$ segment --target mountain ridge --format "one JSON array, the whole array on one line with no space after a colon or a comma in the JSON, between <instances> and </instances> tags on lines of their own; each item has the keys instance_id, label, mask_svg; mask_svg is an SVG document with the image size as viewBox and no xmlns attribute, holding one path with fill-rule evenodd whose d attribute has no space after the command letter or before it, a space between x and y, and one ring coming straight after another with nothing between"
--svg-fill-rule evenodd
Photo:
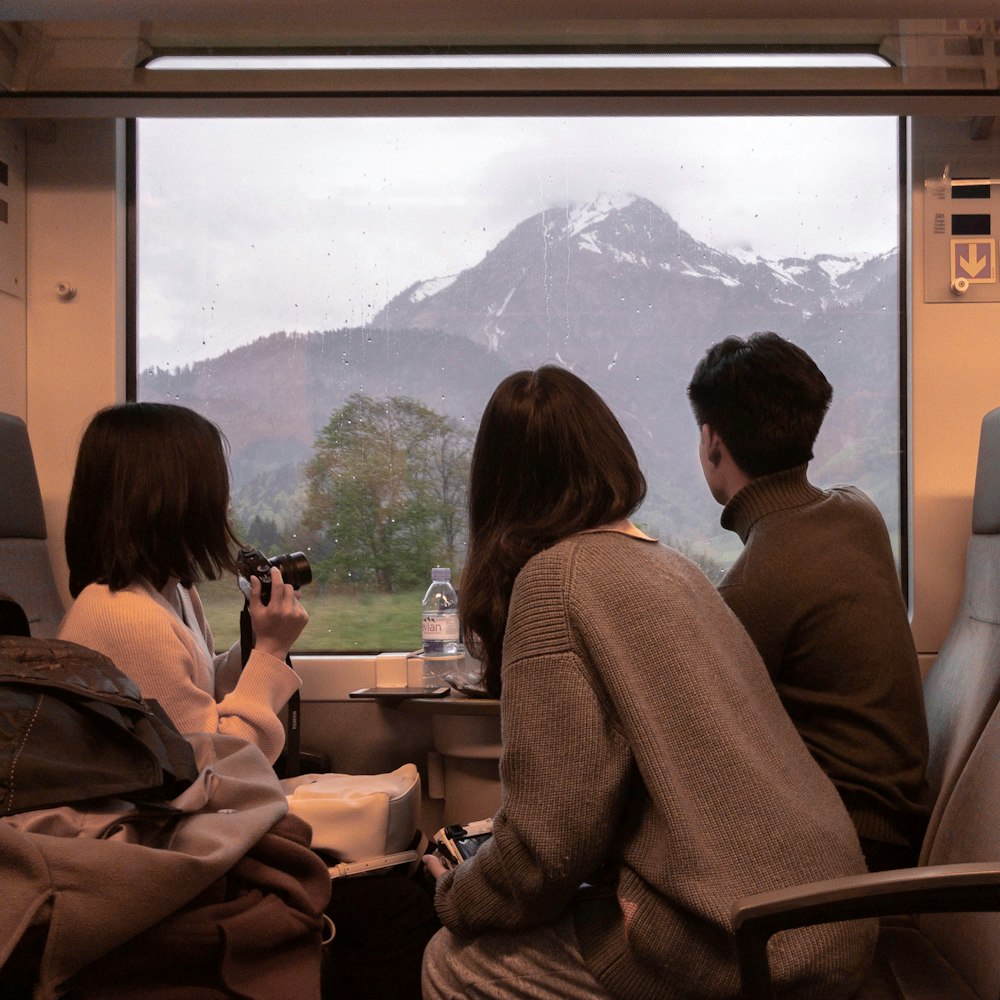
<instances>
[{"instance_id":1,"label":"mountain ridge","mask_svg":"<svg viewBox=\"0 0 1000 1000\"><path fill-rule=\"evenodd\" d=\"M814 467L822 479L827 467L862 484L884 504L894 503L884 454L898 449L898 436L884 434L898 419L898 252L850 256L825 253L768 260L747 250L721 251L694 238L651 200L633 194L600 196L588 202L546 209L522 220L477 262L456 274L417 281L393 296L367 326L306 333L279 332L183 369L155 369L140 373L140 398L173 400L195 407L220 424L231 443L235 491L249 488L255 478L306 459L318 432L353 391L377 397L410 396L474 429L496 383L510 371L554 361L577 372L605 397L629 431L651 483L648 509L659 523L706 534L717 532L717 512L705 495L696 456L696 435L684 388L706 347L724 337L769 328L800 344L815 358L835 387L834 403L822 433Z\"/></svg>"}]
</instances>

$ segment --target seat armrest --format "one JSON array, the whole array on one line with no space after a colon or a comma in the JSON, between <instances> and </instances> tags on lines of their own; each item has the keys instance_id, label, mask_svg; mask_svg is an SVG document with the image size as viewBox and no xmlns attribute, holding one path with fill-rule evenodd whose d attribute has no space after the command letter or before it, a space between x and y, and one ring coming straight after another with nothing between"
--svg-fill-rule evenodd
<instances>
[{"instance_id":1,"label":"seat armrest","mask_svg":"<svg viewBox=\"0 0 1000 1000\"><path fill-rule=\"evenodd\" d=\"M822 881L749 896L736 901L732 915L743 996L755 1000L771 1000L774 996L767 954L768 940L778 931L814 924L869 917L932 912L1000 911L1000 862L974 862L895 870Z\"/></svg>"}]
</instances>

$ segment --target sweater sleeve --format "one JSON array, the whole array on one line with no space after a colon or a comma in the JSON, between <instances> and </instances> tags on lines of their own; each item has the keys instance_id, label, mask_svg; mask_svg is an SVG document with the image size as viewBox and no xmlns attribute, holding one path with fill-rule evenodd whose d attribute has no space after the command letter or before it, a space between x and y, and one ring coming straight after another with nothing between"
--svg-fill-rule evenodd
<instances>
[{"instance_id":1,"label":"sweater sleeve","mask_svg":"<svg viewBox=\"0 0 1000 1000\"><path fill-rule=\"evenodd\" d=\"M547 922L565 910L580 884L592 877L607 858L624 804L631 758L623 739L610 723L573 653L567 652L528 658L504 667L501 715L503 722L503 749L501 758L502 804L494 820L494 835L471 860L439 878L435 904L443 923L458 935L470 936L488 929L518 929Z\"/></svg>"},{"instance_id":2,"label":"sweater sleeve","mask_svg":"<svg viewBox=\"0 0 1000 1000\"><path fill-rule=\"evenodd\" d=\"M218 721L217 731L237 735L259 745L270 763L274 763L284 746L284 729L278 714L301 684L300 678L284 661L255 649L251 654L235 688L215 705L215 716Z\"/></svg>"},{"instance_id":3,"label":"sweater sleeve","mask_svg":"<svg viewBox=\"0 0 1000 1000\"><path fill-rule=\"evenodd\" d=\"M194 633L180 620L146 594L127 590L111 593L102 587L85 590L69 610L60 631L60 637L94 648L108 656L120 670L136 682L145 698L157 700L180 733L215 732L236 736L257 745L272 764L282 749L285 734L277 714L300 684L298 677L283 661L254 650L234 689L217 703L214 696L214 664Z\"/></svg>"}]
</instances>

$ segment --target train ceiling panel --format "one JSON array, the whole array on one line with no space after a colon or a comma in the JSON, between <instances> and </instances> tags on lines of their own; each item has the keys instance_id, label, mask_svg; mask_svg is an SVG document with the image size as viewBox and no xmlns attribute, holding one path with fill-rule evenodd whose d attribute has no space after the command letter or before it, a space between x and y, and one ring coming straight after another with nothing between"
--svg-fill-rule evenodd
<instances>
[{"instance_id":1,"label":"train ceiling panel","mask_svg":"<svg viewBox=\"0 0 1000 1000\"><path fill-rule=\"evenodd\" d=\"M500 98L491 113L503 113L506 97L556 100L545 107L559 111L562 96L577 102L614 96L621 112L640 111L654 97L656 113L682 113L697 100L699 113L838 113L842 95L850 95L854 113L967 114L989 135L989 121L1000 113L1000 19L989 17L996 4L929 0L838 0L812 6L804 18L801 0L663 2L659 0L552 0L541 17L534 0L507 0L503 17L472 17L467 1L396 0L390 5L372 5L366 0L340 0L335 18L326 0L213 0L208 14L204 0L118 1L115 21L101 18L108 5L102 0L8 0L0 27L0 117L173 115L189 113L195 99L207 114L263 113L251 102L262 97L282 99L269 114L399 113L399 99L424 98L427 113L474 113L484 97ZM774 52L816 47L871 51L887 59L883 68L635 68L628 69L452 67L385 71L350 67L260 72L230 69L159 71L144 67L161 54L420 52L443 56L492 51L691 51L756 49Z\"/></svg>"}]
</instances>

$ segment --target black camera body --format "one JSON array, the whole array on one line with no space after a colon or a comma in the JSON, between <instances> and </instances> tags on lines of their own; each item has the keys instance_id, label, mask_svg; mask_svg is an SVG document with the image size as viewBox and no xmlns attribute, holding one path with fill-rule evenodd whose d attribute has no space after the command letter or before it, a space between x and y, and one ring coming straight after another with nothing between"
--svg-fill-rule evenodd
<instances>
[{"instance_id":1,"label":"black camera body","mask_svg":"<svg viewBox=\"0 0 1000 1000\"><path fill-rule=\"evenodd\" d=\"M281 554L270 558L252 547L244 547L239 550L236 561L239 575L239 586L249 600L250 593L250 578L255 575L261 582L261 604L268 604L271 591L271 568L276 567L281 572L283 581L289 584L296 590L312 581L311 566L305 554L300 551L287 554Z\"/></svg>"}]
</instances>

